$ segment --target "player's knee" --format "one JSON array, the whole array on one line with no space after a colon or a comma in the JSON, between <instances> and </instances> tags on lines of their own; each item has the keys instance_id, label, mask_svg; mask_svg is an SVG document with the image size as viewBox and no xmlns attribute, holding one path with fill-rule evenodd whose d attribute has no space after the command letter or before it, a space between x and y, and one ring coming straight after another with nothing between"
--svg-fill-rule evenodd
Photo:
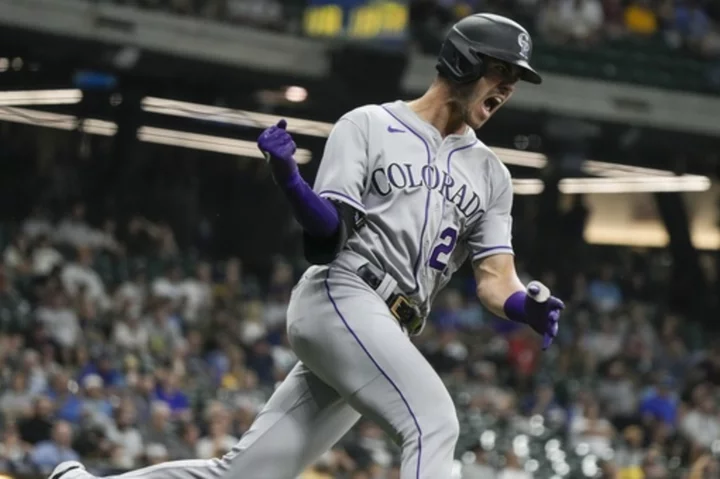
<instances>
[{"instance_id":1,"label":"player's knee","mask_svg":"<svg viewBox=\"0 0 720 479\"><path fill-rule=\"evenodd\" d=\"M423 424L423 436L427 438L425 442L431 442L437 445L451 445L453 448L457 441L460 431L460 426L456 411L451 401L443 407L439 407L435 410L433 415L428 418L428 424Z\"/></svg>"},{"instance_id":2,"label":"player's knee","mask_svg":"<svg viewBox=\"0 0 720 479\"><path fill-rule=\"evenodd\" d=\"M431 435L435 436L437 440L445 444L450 444L454 446L458 439L460 432L460 425L454 406L452 409L444 411L436 416L434 426L428 431Z\"/></svg>"}]
</instances>

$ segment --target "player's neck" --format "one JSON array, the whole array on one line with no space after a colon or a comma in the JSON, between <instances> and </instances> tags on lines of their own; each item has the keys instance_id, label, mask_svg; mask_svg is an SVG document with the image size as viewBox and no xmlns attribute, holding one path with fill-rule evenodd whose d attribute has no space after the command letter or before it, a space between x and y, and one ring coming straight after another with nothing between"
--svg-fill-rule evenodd
<instances>
[{"instance_id":1,"label":"player's neck","mask_svg":"<svg viewBox=\"0 0 720 479\"><path fill-rule=\"evenodd\" d=\"M444 85L436 82L429 88L423 96L408 103L409 107L422 119L430 124L438 130L443 138L452 134L461 134L465 132L468 127L462 120L462 116L455 109L449 99L449 95Z\"/></svg>"}]
</instances>

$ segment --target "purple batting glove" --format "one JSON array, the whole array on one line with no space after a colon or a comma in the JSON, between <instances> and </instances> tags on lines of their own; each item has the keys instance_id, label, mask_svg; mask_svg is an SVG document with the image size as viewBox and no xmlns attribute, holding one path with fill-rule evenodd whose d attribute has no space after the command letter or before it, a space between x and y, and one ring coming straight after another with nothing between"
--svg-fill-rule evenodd
<instances>
[{"instance_id":1,"label":"purple batting glove","mask_svg":"<svg viewBox=\"0 0 720 479\"><path fill-rule=\"evenodd\" d=\"M287 123L284 119L279 121L277 125L272 126L263 131L257 140L257 144L259 148L264 155L272 170L273 177L278 184L285 185L294 180L298 174L298 168L293 156L297 147L291 136L286 130Z\"/></svg>"},{"instance_id":2,"label":"purple batting glove","mask_svg":"<svg viewBox=\"0 0 720 479\"><path fill-rule=\"evenodd\" d=\"M540 282L534 281L527 286L527 294L525 301L526 322L531 327L539 334L543 335L543 350L546 350L552 343L558 333L560 312L565 308L564 303L559 299L551 295L549 289Z\"/></svg>"}]
</instances>

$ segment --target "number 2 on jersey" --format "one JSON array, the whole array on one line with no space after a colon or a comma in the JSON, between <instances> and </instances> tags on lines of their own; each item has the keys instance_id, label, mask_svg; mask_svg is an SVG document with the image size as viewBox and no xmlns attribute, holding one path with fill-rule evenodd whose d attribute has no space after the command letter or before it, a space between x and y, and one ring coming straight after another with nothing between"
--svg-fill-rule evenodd
<instances>
[{"instance_id":1,"label":"number 2 on jersey","mask_svg":"<svg viewBox=\"0 0 720 479\"><path fill-rule=\"evenodd\" d=\"M448 227L442 231L439 236L439 243L433 250L428 262L429 266L439 271L444 271L447 266L447 262L449 259L450 255L453 250L457 240L457 230L452 227Z\"/></svg>"}]
</instances>

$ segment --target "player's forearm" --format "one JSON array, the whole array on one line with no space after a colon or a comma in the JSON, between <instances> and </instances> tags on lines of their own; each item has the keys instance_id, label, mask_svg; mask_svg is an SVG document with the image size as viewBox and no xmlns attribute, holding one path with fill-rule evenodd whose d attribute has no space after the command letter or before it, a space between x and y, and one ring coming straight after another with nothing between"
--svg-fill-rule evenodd
<instances>
[{"instance_id":1,"label":"player's forearm","mask_svg":"<svg viewBox=\"0 0 720 479\"><path fill-rule=\"evenodd\" d=\"M283 182L280 186L290 203L294 216L308 234L314 237L321 238L330 237L336 233L340 225L340 217L337 209L328 199L318 196L296 171L290 178Z\"/></svg>"},{"instance_id":2,"label":"player's forearm","mask_svg":"<svg viewBox=\"0 0 720 479\"><path fill-rule=\"evenodd\" d=\"M482 304L491 312L497 316L508 319L516 320L520 320L520 315L524 316L524 302L526 291L524 287L517 276L514 273L510 275L487 275L482 281L478 282L477 289L477 295Z\"/></svg>"}]
</instances>

